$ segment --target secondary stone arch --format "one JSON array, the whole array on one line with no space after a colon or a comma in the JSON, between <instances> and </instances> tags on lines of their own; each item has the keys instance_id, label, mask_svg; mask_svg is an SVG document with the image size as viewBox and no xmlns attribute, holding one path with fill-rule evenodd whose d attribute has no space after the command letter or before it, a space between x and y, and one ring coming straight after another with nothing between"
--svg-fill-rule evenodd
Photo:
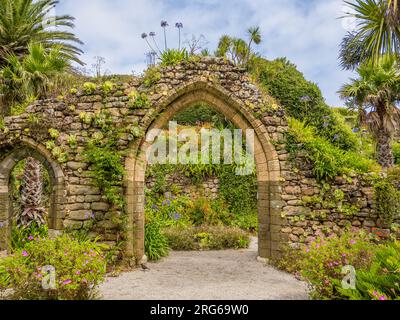
<instances>
[{"instance_id":1,"label":"secondary stone arch","mask_svg":"<svg viewBox=\"0 0 400 320\"><path fill-rule=\"evenodd\" d=\"M13 169L20 161L30 157L34 158L40 162L46 169L50 175L51 188L50 205L48 215L48 225L50 233L62 229L62 220L65 216L64 210L65 194L65 179L64 174L59 164L53 160L50 153L44 146L37 143L31 139L24 138L19 141L8 148L10 150L4 155L0 161L0 220L1 224L0 233L0 250L7 249L8 239L11 230L12 208L9 188L10 176Z\"/></svg>"},{"instance_id":2,"label":"secondary stone arch","mask_svg":"<svg viewBox=\"0 0 400 320\"><path fill-rule=\"evenodd\" d=\"M279 185L280 175L280 167L278 157L265 127L261 121L256 118L245 104L228 93L221 87L202 82L195 82L176 90L174 94L168 97L154 109L152 113L144 119L142 127L145 132L145 138L137 142L132 146L130 154L126 161L126 194L128 219L130 228L127 252L139 259L144 256L144 196L145 174L147 166L146 152L150 145L147 141L147 136L152 129L162 129L174 115L195 103L204 102L223 114L238 128L243 130L254 129L255 133L255 156L257 172L258 194L259 242L259 256L263 258L271 258L277 252L275 243L279 241L271 227L271 222L280 212L279 204L281 190Z\"/></svg>"}]
</instances>

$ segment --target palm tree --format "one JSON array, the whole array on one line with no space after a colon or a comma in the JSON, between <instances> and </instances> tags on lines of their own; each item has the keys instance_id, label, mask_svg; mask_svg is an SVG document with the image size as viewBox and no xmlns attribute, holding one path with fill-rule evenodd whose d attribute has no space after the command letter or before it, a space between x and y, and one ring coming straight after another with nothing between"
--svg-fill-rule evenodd
<instances>
[{"instance_id":1,"label":"palm tree","mask_svg":"<svg viewBox=\"0 0 400 320\"><path fill-rule=\"evenodd\" d=\"M249 40L248 44L244 39L238 38L233 38L227 35L223 35L220 39L215 55L218 57L225 57L232 60L236 64L242 67L247 67L251 59L256 54L253 52L252 45L253 43L260 44L262 40L259 27L253 27L248 30Z\"/></svg>"},{"instance_id":2,"label":"palm tree","mask_svg":"<svg viewBox=\"0 0 400 320\"><path fill-rule=\"evenodd\" d=\"M28 50L28 46L31 42L42 44L44 48L49 49L56 45L60 46L60 52L64 55L67 60L75 61L82 64L78 57L83 52L74 45L82 43L72 32L57 30L58 27L74 28L74 18L68 15L54 16L46 16L60 1L56 0L0 0L0 67L6 63L5 58L9 55L15 55L20 58L27 54Z\"/></svg>"},{"instance_id":3,"label":"palm tree","mask_svg":"<svg viewBox=\"0 0 400 320\"><path fill-rule=\"evenodd\" d=\"M343 86L340 91L341 97L347 100L359 108L361 123L368 125L369 129L376 139L377 149L377 159L384 169L394 166L394 159L391 144L392 138L398 127L400 119L400 113L397 104L400 100L400 73L397 63L396 58L392 56L386 55L379 59L377 63L370 61L364 64L357 69L359 79L352 79L352 82Z\"/></svg>"},{"instance_id":4,"label":"palm tree","mask_svg":"<svg viewBox=\"0 0 400 320\"><path fill-rule=\"evenodd\" d=\"M42 44L32 44L28 46L28 54L21 60L15 55L11 55L5 58L6 66L2 72L2 76L5 86L7 86L6 92L10 92L17 91L25 97L34 96L38 99L43 99L48 97L52 89L56 88L63 75L69 70L70 64L67 62L60 46L56 47L47 51ZM11 96L17 96L17 94L11 93Z\"/></svg>"},{"instance_id":5,"label":"palm tree","mask_svg":"<svg viewBox=\"0 0 400 320\"><path fill-rule=\"evenodd\" d=\"M252 47L251 49L252 43L256 43L254 44L258 45L261 43L262 39L259 25L248 29L249 40L248 49L248 55L247 59L249 60L250 59L250 55L252 51Z\"/></svg>"},{"instance_id":6,"label":"palm tree","mask_svg":"<svg viewBox=\"0 0 400 320\"><path fill-rule=\"evenodd\" d=\"M340 57L342 66L347 69L353 69L367 60L372 59L375 64L381 55L388 54L399 56L400 52L400 23L399 2L396 0L355 0L351 1L344 1L351 10L344 16L356 19L357 23L357 30L347 35L341 44Z\"/></svg>"}]
</instances>

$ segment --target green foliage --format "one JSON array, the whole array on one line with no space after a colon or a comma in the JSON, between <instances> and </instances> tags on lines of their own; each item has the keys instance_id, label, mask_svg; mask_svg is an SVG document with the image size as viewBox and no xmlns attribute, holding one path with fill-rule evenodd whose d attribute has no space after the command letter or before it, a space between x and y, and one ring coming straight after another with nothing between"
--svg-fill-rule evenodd
<instances>
[{"instance_id":1,"label":"green foliage","mask_svg":"<svg viewBox=\"0 0 400 320\"><path fill-rule=\"evenodd\" d=\"M386 178L382 178L374 184L376 206L377 212L380 219L385 223L390 224L394 222L394 220L400 217L400 192L399 188L400 184L400 168L394 168L396 169L389 170Z\"/></svg>"},{"instance_id":2,"label":"green foliage","mask_svg":"<svg viewBox=\"0 0 400 320\"><path fill-rule=\"evenodd\" d=\"M199 104L188 108L182 111L173 118L173 121L175 121L181 125L189 126L192 125L192 126L196 125L200 122L201 123L206 123L210 124L215 128L228 128L231 124L226 120L225 116L209 107L208 105L204 104Z\"/></svg>"},{"instance_id":3,"label":"green foliage","mask_svg":"<svg viewBox=\"0 0 400 320\"><path fill-rule=\"evenodd\" d=\"M153 221L157 221L162 224L162 227L173 226L186 226L192 224L191 219L188 213L188 208L191 206L192 202L188 197L183 196L179 196L174 198L170 198L166 199L161 197L155 197L148 193L146 195L146 207L145 205L146 220Z\"/></svg>"},{"instance_id":4,"label":"green foliage","mask_svg":"<svg viewBox=\"0 0 400 320\"><path fill-rule=\"evenodd\" d=\"M356 146L356 139L347 126L343 124L325 102L321 92L317 85L306 80L301 72L297 70L296 66L285 58L280 58L273 61L269 61L262 58L257 58L252 61L250 68L250 72L260 85L267 90L269 94L276 98L285 109L289 116L313 126L317 128L319 134L320 134L333 144L345 150L355 150Z\"/></svg>"},{"instance_id":5,"label":"green foliage","mask_svg":"<svg viewBox=\"0 0 400 320\"><path fill-rule=\"evenodd\" d=\"M89 125L91 124L93 120L93 116L90 113L82 112L79 115L80 120L84 123L84 124Z\"/></svg>"},{"instance_id":6,"label":"green foliage","mask_svg":"<svg viewBox=\"0 0 400 320\"><path fill-rule=\"evenodd\" d=\"M48 131L51 138L53 139L57 139L59 136L59 131L55 129L49 129Z\"/></svg>"},{"instance_id":7,"label":"green foliage","mask_svg":"<svg viewBox=\"0 0 400 320\"><path fill-rule=\"evenodd\" d=\"M70 15L54 16L47 15L58 3L52 0L37 1L29 0L13 1L15 0L2 0L0 8L0 30L2 30L0 40L0 52L2 52L0 59L0 67L5 64L5 57L4 53L12 54L16 56L21 57L28 53L28 47L30 43L40 44L46 48L51 48L57 46L62 54L66 59L81 63L78 58L79 55L82 51L73 44L81 44L80 40L72 33L67 29L75 27L73 23L74 18Z\"/></svg>"},{"instance_id":8,"label":"green foliage","mask_svg":"<svg viewBox=\"0 0 400 320\"><path fill-rule=\"evenodd\" d=\"M160 68L158 67L151 67L146 70L143 80L144 85L146 88L150 88L155 84L161 79L161 75Z\"/></svg>"},{"instance_id":9,"label":"green foliage","mask_svg":"<svg viewBox=\"0 0 400 320\"><path fill-rule=\"evenodd\" d=\"M147 222L145 226L145 251L147 256L150 260L155 261L159 260L163 257L167 256L169 252L168 240L162 232L160 223L154 220L153 221Z\"/></svg>"},{"instance_id":10,"label":"green foliage","mask_svg":"<svg viewBox=\"0 0 400 320\"><path fill-rule=\"evenodd\" d=\"M395 161L395 163L396 165L400 165L400 142L394 142L392 146L393 153Z\"/></svg>"},{"instance_id":11,"label":"green foliage","mask_svg":"<svg viewBox=\"0 0 400 320\"><path fill-rule=\"evenodd\" d=\"M342 43L340 53L341 63L343 68L352 70L359 65L367 61L371 61L375 63L385 53L394 56L398 56L400 52L398 44L400 40L399 27L399 21L400 17L398 4L398 0L390 0L386 1L382 0L352 0L346 2L348 9L345 17L355 21L356 29L352 32L347 33Z\"/></svg>"},{"instance_id":12,"label":"green foliage","mask_svg":"<svg viewBox=\"0 0 400 320\"><path fill-rule=\"evenodd\" d=\"M27 226L18 226L14 225L11 232L11 247L12 251L17 251L24 248L26 246L31 242L39 239L43 239L47 238L48 234L48 226L44 225L39 226L34 222Z\"/></svg>"},{"instance_id":13,"label":"green foliage","mask_svg":"<svg viewBox=\"0 0 400 320\"><path fill-rule=\"evenodd\" d=\"M29 242L23 249L17 251L7 258L0 260L0 290L13 288L13 293L10 298L16 299L33 300L41 300L45 299L58 300L85 300L95 298L95 288L104 280L105 272L105 262L100 247L92 242L78 242L66 234L53 240L45 239L41 239ZM47 276L46 271L42 269L46 266L53 266L55 269L55 289L49 290L42 289L42 279Z\"/></svg>"},{"instance_id":14,"label":"green foliage","mask_svg":"<svg viewBox=\"0 0 400 320\"><path fill-rule=\"evenodd\" d=\"M94 93L97 88L97 85L95 83L89 82L85 82L83 86L83 90L85 94L90 95Z\"/></svg>"},{"instance_id":15,"label":"green foliage","mask_svg":"<svg viewBox=\"0 0 400 320\"><path fill-rule=\"evenodd\" d=\"M305 151L307 154L307 158L313 163L313 172L319 180L331 179L342 174L348 174L352 172L364 173L379 170L378 166L374 161L367 159L352 151L347 152L333 145L324 138L317 134L315 128L306 125L302 122L294 119L289 120L288 143L288 148L294 157L297 151Z\"/></svg>"},{"instance_id":16,"label":"green foliage","mask_svg":"<svg viewBox=\"0 0 400 320\"><path fill-rule=\"evenodd\" d=\"M168 228L163 231L168 240L169 246L174 250L212 250L235 249L247 248L250 242L249 235L245 232L237 228L204 226L199 227L192 227L184 228L174 227Z\"/></svg>"},{"instance_id":17,"label":"green foliage","mask_svg":"<svg viewBox=\"0 0 400 320\"><path fill-rule=\"evenodd\" d=\"M102 91L106 94L110 93L114 88L115 86L113 82L109 81L105 81L102 86Z\"/></svg>"},{"instance_id":18,"label":"green foliage","mask_svg":"<svg viewBox=\"0 0 400 320\"><path fill-rule=\"evenodd\" d=\"M87 160L92 167L93 174L96 184L104 193L108 201L112 204L122 208L124 207L124 200L119 189L122 187L122 182L125 171L122 162L122 157L120 153L115 150L115 145L111 142L103 144L94 142L89 142L85 151L85 155Z\"/></svg>"},{"instance_id":19,"label":"green foliage","mask_svg":"<svg viewBox=\"0 0 400 320\"><path fill-rule=\"evenodd\" d=\"M129 105L132 108L136 109L145 108L149 108L151 103L146 93L143 92L139 94L140 93L134 93L134 92L130 94L130 100L131 98Z\"/></svg>"},{"instance_id":20,"label":"green foliage","mask_svg":"<svg viewBox=\"0 0 400 320\"><path fill-rule=\"evenodd\" d=\"M73 149L76 149L78 145L78 143L76 135L70 135L68 138L68 142L69 146Z\"/></svg>"},{"instance_id":21,"label":"green foliage","mask_svg":"<svg viewBox=\"0 0 400 320\"><path fill-rule=\"evenodd\" d=\"M400 300L400 241L379 246L377 250L375 250L375 255L369 268L358 271L357 274L356 289L340 289L341 293L352 300Z\"/></svg>"},{"instance_id":22,"label":"green foliage","mask_svg":"<svg viewBox=\"0 0 400 320\"><path fill-rule=\"evenodd\" d=\"M161 66L165 67L168 66L173 66L178 64L184 61L188 61L189 57L189 54L185 48L181 50L173 49L169 49L163 52L161 56Z\"/></svg>"}]
</instances>

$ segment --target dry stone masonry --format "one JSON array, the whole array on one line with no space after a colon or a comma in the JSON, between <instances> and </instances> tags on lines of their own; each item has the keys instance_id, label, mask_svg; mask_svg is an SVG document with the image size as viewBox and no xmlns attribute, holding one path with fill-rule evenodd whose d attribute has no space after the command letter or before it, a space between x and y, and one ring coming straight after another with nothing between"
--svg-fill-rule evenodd
<instances>
[{"instance_id":1,"label":"dry stone masonry","mask_svg":"<svg viewBox=\"0 0 400 320\"><path fill-rule=\"evenodd\" d=\"M31 156L39 160L49 172L52 185L51 207L49 213L49 227L54 231L87 228L102 241L111 246L124 242L124 252L127 257L135 256L139 261L144 254L144 197L146 164L145 153L148 147L146 137L150 129L161 129L179 111L198 102L204 102L220 111L240 129L254 129L256 134L255 153L257 168L259 225L259 255L264 258L277 256L282 245L289 242L296 247L305 242L319 231L329 228L336 232L348 224L358 227L377 228L386 234L389 230L381 225L375 214L372 191L368 183L361 177L342 178L338 177L329 190L314 179L305 159L298 158L295 165L285 149L285 134L288 128L284 110L273 99L257 88L245 71L222 59L203 58L168 67L151 69L142 79L133 78L130 83L99 86L85 84L84 88L72 89L68 96L53 100L39 101L27 108L26 112L19 116L5 118L3 127L0 133L0 249L6 248L12 214L9 191L10 172L19 161ZM124 204L120 206L113 204L96 181L95 165L85 157L85 151L90 141L102 141L109 135L117 133L115 151L121 154L121 165L125 168L124 173L113 187L113 193L123 195ZM218 188L218 182L213 181L210 188L213 194ZM103 131L106 126L113 128L109 133Z\"/></svg>"}]
</instances>

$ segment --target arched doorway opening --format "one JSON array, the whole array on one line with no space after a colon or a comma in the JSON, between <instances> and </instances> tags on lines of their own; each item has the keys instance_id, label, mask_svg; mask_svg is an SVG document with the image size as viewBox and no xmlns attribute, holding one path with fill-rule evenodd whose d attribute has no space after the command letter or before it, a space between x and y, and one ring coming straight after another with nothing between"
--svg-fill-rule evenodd
<instances>
[{"instance_id":1,"label":"arched doorway opening","mask_svg":"<svg viewBox=\"0 0 400 320\"><path fill-rule=\"evenodd\" d=\"M146 134L144 138L133 146L126 163L127 176L126 185L126 194L128 219L130 228L127 251L138 259L144 256L144 233L145 219L144 214L145 192L145 176L147 165L147 153L154 139L151 135L165 127L168 122L177 114L188 107L197 103L205 103L221 113L238 128L243 131L254 130L254 158L256 166L257 180L257 203L259 228L258 233L258 255L262 258L271 258L274 254L275 248L272 236L274 230L271 230L271 211L275 214L279 211L280 191L279 183L280 175L280 168L277 154L269 138L267 131L261 121L256 118L249 112L247 107L242 105L237 101L231 98L223 92L204 83L196 83L186 87L169 98L145 120L144 125Z\"/></svg>"},{"instance_id":2,"label":"arched doorway opening","mask_svg":"<svg viewBox=\"0 0 400 320\"><path fill-rule=\"evenodd\" d=\"M16 204L15 205L16 196L12 188L12 174L14 170L25 164L26 159L34 159L41 165L48 179L48 199L44 200L46 208L47 214L46 220L50 234L57 230L62 230L62 220L64 216L65 179L62 170L55 161L51 160L51 156L44 147L39 147L34 141L25 141L5 154L0 162L0 250L7 250L9 244L11 233L11 229L14 221Z\"/></svg>"}]
</instances>

